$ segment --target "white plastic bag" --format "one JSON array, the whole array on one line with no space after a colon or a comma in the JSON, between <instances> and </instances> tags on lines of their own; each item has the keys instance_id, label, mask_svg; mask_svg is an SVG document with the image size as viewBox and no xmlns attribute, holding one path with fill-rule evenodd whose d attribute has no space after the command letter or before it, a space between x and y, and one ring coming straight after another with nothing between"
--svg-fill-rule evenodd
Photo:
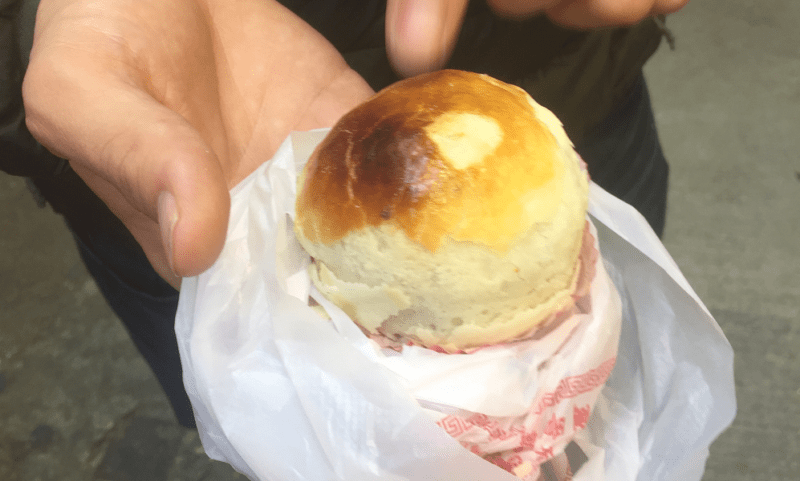
<instances>
[{"instance_id":1,"label":"white plastic bag","mask_svg":"<svg viewBox=\"0 0 800 481\"><path fill-rule=\"evenodd\" d=\"M202 275L183 281L176 325L186 387L193 406L203 446L210 457L227 462L254 481L470 479L476 481L511 481L519 479L465 449L441 428L412 394L407 381L378 361L381 355L359 330L324 321L302 302L311 292L305 272L307 256L295 246L288 213L293 212L296 173L326 131L292 133L273 158L233 189L230 225L225 247L217 263ZM616 365L585 428L574 439L587 458L574 480L700 480L709 444L732 420L735 410L731 347L652 231L635 210L592 185L590 204L605 264L622 297L623 325Z\"/></svg>"}]
</instances>

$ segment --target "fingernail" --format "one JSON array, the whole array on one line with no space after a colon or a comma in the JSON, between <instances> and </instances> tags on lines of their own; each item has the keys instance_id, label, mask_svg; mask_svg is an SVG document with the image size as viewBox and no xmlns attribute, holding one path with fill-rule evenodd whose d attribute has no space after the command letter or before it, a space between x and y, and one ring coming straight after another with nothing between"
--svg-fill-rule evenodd
<instances>
[{"instance_id":1,"label":"fingernail","mask_svg":"<svg viewBox=\"0 0 800 481\"><path fill-rule=\"evenodd\" d=\"M161 231L162 241L166 252L170 270L175 274L173 246L173 242L174 228L178 220L178 214L176 202L174 196L170 193L165 191L160 194L158 200L158 219Z\"/></svg>"}]
</instances>

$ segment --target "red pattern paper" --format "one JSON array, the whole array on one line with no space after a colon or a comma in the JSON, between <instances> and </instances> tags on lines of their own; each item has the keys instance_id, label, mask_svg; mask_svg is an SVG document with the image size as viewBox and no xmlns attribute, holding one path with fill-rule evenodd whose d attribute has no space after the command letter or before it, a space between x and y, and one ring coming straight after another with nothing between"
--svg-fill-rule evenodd
<instances>
[{"instance_id":1,"label":"red pattern paper","mask_svg":"<svg viewBox=\"0 0 800 481\"><path fill-rule=\"evenodd\" d=\"M588 404L584 407L579 407L575 406L573 409L573 425L576 430L583 429L585 428L589 418L591 409L591 408Z\"/></svg>"},{"instance_id":2,"label":"red pattern paper","mask_svg":"<svg viewBox=\"0 0 800 481\"><path fill-rule=\"evenodd\" d=\"M598 387L603 385L613 369L616 358L612 358L603 363L599 367L581 375L568 377L561 380L556 389L552 392L544 395L536 409L536 413L541 413L547 408L557 405L564 399L573 398L583 393L591 391Z\"/></svg>"},{"instance_id":3,"label":"red pattern paper","mask_svg":"<svg viewBox=\"0 0 800 481\"><path fill-rule=\"evenodd\" d=\"M565 417L556 418L554 413L552 417L548 422L543 433L553 438L556 438L565 432L564 431Z\"/></svg>"},{"instance_id":4,"label":"red pattern paper","mask_svg":"<svg viewBox=\"0 0 800 481\"><path fill-rule=\"evenodd\" d=\"M518 477L527 481L537 480L540 464L551 459L562 450L577 431L585 428L591 413L591 404L613 369L616 358L612 357L596 368L580 375L567 377L561 380L554 391L543 394L527 415L517 418L498 418L479 413L465 413L461 415L447 415L437 422L447 433L459 440L465 448L513 474L518 474L522 466L527 474ZM581 398L585 403L578 403Z\"/></svg>"},{"instance_id":5,"label":"red pattern paper","mask_svg":"<svg viewBox=\"0 0 800 481\"><path fill-rule=\"evenodd\" d=\"M576 432L586 427L596 397L613 369L616 358L611 357L587 372L562 378L553 390L538 394L527 414L511 418L495 417L464 411L445 416L437 422L445 431L460 442L465 448L526 481L537 481L541 473L540 464L547 462L555 462ZM579 269L571 306L553 315L551 319L522 337L534 341L544 337L572 315L591 313L591 286L599 256L587 221ZM572 479L568 463L563 470L563 463L557 463L560 467L557 475L561 481ZM383 347L402 350L402 345L386 345L379 343Z\"/></svg>"}]
</instances>

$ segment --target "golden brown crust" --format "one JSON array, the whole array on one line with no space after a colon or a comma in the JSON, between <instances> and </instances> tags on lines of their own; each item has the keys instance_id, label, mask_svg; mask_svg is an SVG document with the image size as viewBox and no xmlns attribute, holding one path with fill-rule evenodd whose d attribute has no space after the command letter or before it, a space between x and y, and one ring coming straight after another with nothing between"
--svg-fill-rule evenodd
<instances>
[{"instance_id":1,"label":"golden brown crust","mask_svg":"<svg viewBox=\"0 0 800 481\"><path fill-rule=\"evenodd\" d=\"M385 89L343 117L316 150L307 164L297 201L297 226L308 241L328 244L364 227L391 222L430 251L436 251L445 237L482 243L500 251L506 250L525 228L526 196L532 191L548 185L558 174L559 165L554 159L559 147L549 128L538 118L525 91L482 75L446 70L404 80ZM451 152L443 152L443 140L432 139L437 122L444 122L444 137L451 135L449 122L468 130L472 124L460 118L442 120L445 114L466 114L467 121L473 117L499 127L497 143L491 138L472 150L488 149L476 159L463 163Z\"/></svg>"}]
</instances>

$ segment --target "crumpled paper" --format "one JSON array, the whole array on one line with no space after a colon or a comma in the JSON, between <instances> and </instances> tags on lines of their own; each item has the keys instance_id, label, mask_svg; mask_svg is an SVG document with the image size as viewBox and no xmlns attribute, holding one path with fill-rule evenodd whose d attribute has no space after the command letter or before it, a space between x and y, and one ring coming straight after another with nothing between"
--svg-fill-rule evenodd
<instances>
[{"instance_id":1,"label":"crumpled paper","mask_svg":"<svg viewBox=\"0 0 800 481\"><path fill-rule=\"evenodd\" d=\"M186 388L192 403L203 447L211 458L226 462L253 480L394 480L467 479L478 481L511 481L520 479L471 453L436 424L434 418L410 392L407 380L378 361L380 351L355 326L324 321L301 300L313 293L305 273L308 257L296 248L291 228L296 174L326 131L293 133L271 159L233 189L228 238L218 262L201 276L183 280L176 324ZM590 206L606 268L622 299L622 330L616 364L583 430L577 431L573 442L585 456L573 480L700 480L711 441L732 421L735 411L732 350L725 337L644 219L632 208L592 184Z\"/></svg>"}]
</instances>

